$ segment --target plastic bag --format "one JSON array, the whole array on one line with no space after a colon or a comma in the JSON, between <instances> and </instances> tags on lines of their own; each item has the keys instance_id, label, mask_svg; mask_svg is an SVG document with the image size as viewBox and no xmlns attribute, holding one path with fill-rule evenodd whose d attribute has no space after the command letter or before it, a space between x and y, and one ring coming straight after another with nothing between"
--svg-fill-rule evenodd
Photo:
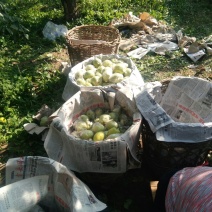
<instances>
[{"instance_id":1,"label":"plastic bag","mask_svg":"<svg viewBox=\"0 0 212 212\"><path fill-rule=\"evenodd\" d=\"M63 36L65 36L68 31L67 27L64 25L59 25L52 23L54 22L48 21L44 28L42 32L43 32L44 37L50 40L54 40L58 37Z\"/></svg>"}]
</instances>

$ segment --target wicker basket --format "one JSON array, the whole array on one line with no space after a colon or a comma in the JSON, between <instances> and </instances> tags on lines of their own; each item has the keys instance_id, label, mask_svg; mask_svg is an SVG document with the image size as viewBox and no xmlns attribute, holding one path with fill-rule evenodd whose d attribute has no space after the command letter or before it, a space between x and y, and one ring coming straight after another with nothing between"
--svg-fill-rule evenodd
<instances>
[{"instance_id":1,"label":"wicker basket","mask_svg":"<svg viewBox=\"0 0 212 212\"><path fill-rule=\"evenodd\" d=\"M118 53L118 49L121 38L118 29L111 27L107 26L87 25L82 25L84 26L79 26L75 27L68 31L66 38L68 49L69 57L72 65L75 65L80 62L95 55L102 54L116 54Z\"/></svg>"},{"instance_id":2,"label":"wicker basket","mask_svg":"<svg viewBox=\"0 0 212 212\"><path fill-rule=\"evenodd\" d=\"M171 142L158 141L155 134L151 130L147 121L144 119L142 127L142 133L143 155L143 163L150 173L153 178L159 179L166 172L176 168L192 167L202 165L207 157L208 154L211 149L211 145L210 141L206 141L198 143Z\"/></svg>"},{"instance_id":3,"label":"wicker basket","mask_svg":"<svg viewBox=\"0 0 212 212\"><path fill-rule=\"evenodd\" d=\"M207 156L212 148L212 140L196 143L172 142L158 141L156 137L156 133L153 133L147 121L143 118L142 130L142 134L143 156L143 164L150 174L151 177L157 180L159 180L162 175L169 171L173 169L180 169L186 167L194 167L203 164L207 158ZM162 93L164 93L170 81L162 82Z\"/></svg>"}]
</instances>

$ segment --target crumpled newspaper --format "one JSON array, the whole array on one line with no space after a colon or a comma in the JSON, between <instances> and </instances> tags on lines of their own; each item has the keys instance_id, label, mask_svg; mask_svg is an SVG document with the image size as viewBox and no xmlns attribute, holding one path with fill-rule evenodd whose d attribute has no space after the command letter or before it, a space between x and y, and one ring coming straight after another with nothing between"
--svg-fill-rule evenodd
<instances>
[{"instance_id":1,"label":"crumpled newspaper","mask_svg":"<svg viewBox=\"0 0 212 212\"><path fill-rule=\"evenodd\" d=\"M65 25L59 25L52 23L54 22L48 21L44 28L42 32L43 32L44 37L50 40L54 40L58 37L67 35L68 29Z\"/></svg>"},{"instance_id":2,"label":"crumpled newspaper","mask_svg":"<svg viewBox=\"0 0 212 212\"><path fill-rule=\"evenodd\" d=\"M115 18L111 21L110 26L117 27L115 28L121 29L119 28L127 27L138 32L140 30L142 30L149 34L152 34L152 27L158 24L157 20L151 16L150 15L149 13L145 12L139 14L139 17L135 16L132 12L129 12L129 13L125 15L121 18L119 19Z\"/></svg>"},{"instance_id":3,"label":"crumpled newspaper","mask_svg":"<svg viewBox=\"0 0 212 212\"><path fill-rule=\"evenodd\" d=\"M166 55L166 52L168 52L176 50L179 48L177 44L173 42L169 41L165 41L161 43L157 43L159 44L156 43L158 45L151 47L152 46L148 47L152 49L151 50L157 54L164 55Z\"/></svg>"},{"instance_id":4,"label":"crumpled newspaper","mask_svg":"<svg viewBox=\"0 0 212 212\"><path fill-rule=\"evenodd\" d=\"M196 41L198 40L194 37L183 36L183 34L181 30L180 29L177 33L178 40L178 44L181 49L182 47L184 51L189 58L194 62L196 62L206 54L211 55L212 53L212 41L210 44L210 42L212 39L212 35L207 38L206 38L201 41Z\"/></svg>"},{"instance_id":5,"label":"crumpled newspaper","mask_svg":"<svg viewBox=\"0 0 212 212\"><path fill-rule=\"evenodd\" d=\"M208 55L212 55L212 35L211 35L208 37L203 39L202 42L201 47L206 49Z\"/></svg>"},{"instance_id":6,"label":"crumpled newspaper","mask_svg":"<svg viewBox=\"0 0 212 212\"><path fill-rule=\"evenodd\" d=\"M115 18L112 20L110 24L116 27L117 27L125 23L136 23L140 21L140 20L141 19L136 16L132 14L134 13L130 12L129 13L124 15L123 17L119 19Z\"/></svg>"},{"instance_id":7,"label":"crumpled newspaper","mask_svg":"<svg viewBox=\"0 0 212 212\"><path fill-rule=\"evenodd\" d=\"M204 50L199 50L199 48L197 48L192 45L191 46L187 48L183 48L184 51L189 58L194 62L196 62L202 57L206 54Z\"/></svg>"},{"instance_id":8,"label":"crumpled newspaper","mask_svg":"<svg viewBox=\"0 0 212 212\"><path fill-rule=\"evenodd\" d=\"M180 48L184 48L186 45L189 45L195 42L196 42L196 38L194 37L190 37L185 35L185 37L183 34L181 30L179 30L176 34L178 41L178 45Z\"/></svg>"},{"instance_id":9,"label":"crumpled newspaper","mask_svg":"<svg viewBox=\"0 0 212 212\"><path fill-rule=\"evenodd\" d=\"M154 52L154 53L162 55L166 55L167 52L173 51L178 49L178 45L176 43L169 41L165 41L163 42L159 42L147 43L141 47L138 48L127 53L127 55L133 58L140 59L144 56L150 51Z\"/></svg>"},{"instance_id":10,"label":"crumpled newspaper","mask_svg":"<svg viewBox=\"0 0 212 212\"><path fill-rule=\"evenodd\" d=\"M68 76L69 72L70 72L71 68L72 67L70 63L66 62L64 62L62 61L60 66L59 69L61 72L62 73L66 76Z\"/></svg>"},{"instance_id":11,"label":"crumpled newspaper","mask_svg":"<svg viewBox=\"0 0 212 212\"><path fill-rule=\"evenodd\" d=\"M46 105L44 103L41 108L37 113L37 114L33 116L33 119L40 123L39 124L33 123L25 123L24 125L24 129L30 134L36 134L38 135L42 133L42 140L44 141L47 134L47 129L49 128L48 126L54 117L50 117L54 111L54 110L50 108ZM43 122L43 124L41 124L41 122L42 120ZM43 117L43 120L42 119Z\"/></svg>"},{"instance_id":12,"label":"crumpled newspaper","mask_svg":"<svg viewBox=\"0 0 212 212\"><path fill-rule=\"evenodd\" d=\"M127 56L130 56L139 59L149 52L149 49L154 52L158 54L165 55L166 52L178 49L177 43L177 39L175 31L164 23L158 21L149 14L150 13L144 12L140 13L138 17L137 17L130 12L130 13L126 15L120 19L114 19L111 23L114 27L118 28L120 32L131 31L131 35L129 39L122 39L119 48L124 51L129 51ZM130 51L131 49L135 49L135 50ZM137 49L134 47L138 47Z\"/></svg>"},{"instance_id":13,"label":"crumpled newspaper","mask_svg":"<svg viewBox=\"0 0 212 212\"><path fill-rule=\"evenodd\" d=\"M33 119L37 119L39 122L41 118L45 116L49 117L54 111L54 109L49 108L48 105L45 104L43 105L42 106L39 110L36 115L33 116Z\"/></svg>"},{"instance_id":14,"label":"crumpled newspaper","mask_svg":"<svg viewBox=\"0 0 212 212\"><path fill-rule=\"evenodd\" d=\"M133 58L140 59L146 55L150 50L151 49L147 49L145 48L140 47L136 49L127 53L128 56Z\"/></svg>"},{"instance_id":15,"label":"crumpled newspaper","mask_svg":"<svg viewBox=\"0 0 212 212\"><path fill-rule=\"evenodd\" d=\"M151 50L157 54L164 55L168 52L176 50L180 48L191 60L195 62L199 60L203 56L207 53L208 55L212 55L212 35L207 38L201 42L197 42L197 38L184 35L183 34L181 29L177 32L169 26L163 21L158 21L154 18L147 12L140 13L138 17L131 12L120 19L113 19L110 25L119 29L119 30L124 36L126 33L125 39L122 39L120 43L119 49L123 51L128 51L127 55L133 58L140 59Z\"/></svg>"}]
</instances>

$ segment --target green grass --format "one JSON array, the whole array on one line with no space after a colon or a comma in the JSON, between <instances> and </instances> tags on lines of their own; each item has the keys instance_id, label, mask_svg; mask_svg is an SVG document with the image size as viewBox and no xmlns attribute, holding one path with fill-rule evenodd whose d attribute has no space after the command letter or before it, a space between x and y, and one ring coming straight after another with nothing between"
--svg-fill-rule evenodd
<instances>
[{"instance_id":1,"label":"green grass","mask_svg":"<svg viewBox=\"0 0 212 212\"><path fill-rule=\"evenodd\" d=\"M1 161L4 162L11 156L33 155L45 155L40 137L35 135L30 135L23 130L23 123L32 122L32 117L40 109L43 104L47 104L49 107L57 109L63 102L61 95L66 81L65 76L61 74L56 64L61 51L66 50L66 45L63 39L58 39L54 42L44 39L42 31L46 23L50 20L57 24L65 24L69 29L76 25L87 24L94 24L107 25L114 18L119 18L130 11L137 15L141 12L148 12L158 20L165 21L176 30L183 29L183 33L189 36L195 36L198 40L210 35L212 31L211 14L211 5L209 1L205 0L196 1L194 0L127 0L110 0L106 1L100 0L80 0L80 9L77 18L69 22L65 22L62 5L59 0L54 1L44 0L30 0L26 1L16 0L3 1L7 10L1 10L10 18L4 19L4 26L0 30L0 70L0 96L1 100L0 105L0 117L6 118L6 122L0 122L0 144L8 144L7 157L2 156ZM188 65L193 64L182 52L178 51L166 56L151 54L146 55L142 60L134 60L146 82L147 81L161 80L172 77L177 74L188 74ZM203 66L209 71L203 76L211 81L211 56L207 55L195 64ZM61 60L67 60L67 57L62 57Z\"/></svg>"}]
</instances>

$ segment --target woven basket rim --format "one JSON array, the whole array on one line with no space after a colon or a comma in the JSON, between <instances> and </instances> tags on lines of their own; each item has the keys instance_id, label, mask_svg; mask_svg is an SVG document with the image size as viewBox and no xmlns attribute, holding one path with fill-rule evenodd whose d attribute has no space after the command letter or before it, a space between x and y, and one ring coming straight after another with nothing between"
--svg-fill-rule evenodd
<instances>
[{"instance_id":1,"label":"woven basket rim","mask_svg":"<svg viewBox=\"0 0 212 212\"><path fill-rule=\"evenodd\" d=\"M76 29L81 28L91 27L100 28L109 28L117 32L119 32L117 28L110 26L100 25L96 25L90 24L92 25L82 25L73 27L72 29L68 30L68 32L73 31Z\"/></svg>"},{"instance_id":2,"label":"woven basket rim","mask_svg":"<svg viewBox=\"0 0 212 212\"><path fill-rule=\"evenodd\" d=\"M76 26L69 30L68 31L65 37L67 41L67 42L71 42L71 40L77 40L75 39L70 38L70 33L71 33L77 30L77 29L84 28L96 28L94 29L98 28L96 29L100 28L98 29L101 31L100 29L105 28L105 29L107 28L113 30L115 34L116 33L117 34L117 38L116 38L112 41L104 41L106 45L107 44L112 44L119 43L121 39L121 35L119 33L118 29L110 26L98 25L83 25L79 26ZM93 44L96 45L103 45L101 44ZM92 39L87 39L90 40ZM85 38L84 40L86 40Z\"/></svg>"},{"instance_id":3,"label":"woven basket rim","mask_svg":"<svg viewBox=\"0 0 212 212\"><path fill-rule=\"evenodd\" d=\"M98 54L116 54L118 53L119 45L121 40L121 36L118 29L115 28L110 26L98 25L82 25L80 26L76 26L69 30L65 37L68 49L69 57L72 64L75 65L80 62L81 62L86 59Z\"/></svg>"}]
</instances>

